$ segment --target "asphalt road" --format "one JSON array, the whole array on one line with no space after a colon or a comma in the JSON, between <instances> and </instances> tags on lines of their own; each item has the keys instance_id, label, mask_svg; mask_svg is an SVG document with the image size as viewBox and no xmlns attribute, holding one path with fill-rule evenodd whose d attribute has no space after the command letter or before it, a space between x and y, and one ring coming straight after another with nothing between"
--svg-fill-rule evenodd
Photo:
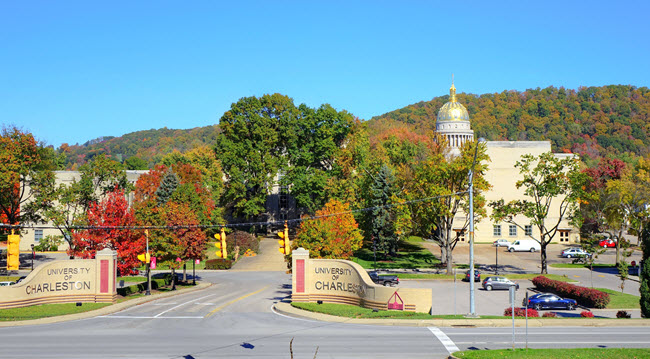
<instances>
[{"instance_id":1,"label":"asphalt road","mask_svg":"<svg viewBox=\"0 0 650 359\"><path fill-rule=\"evenodd\" d=\"M275 312L272 307L274 303L287 297L289 293L290 276L281 272L241 272L217 271L201 273L202 279L215 284L207 289L145 303L111 315L54 324L0 328L2 343L1 358L251 358L290 358L289 346L292 340L294 358L313 358L315 353L317 358L445 358L454 350L508 348L512 346L512 328L452 328L387 326L324 322L287 317ZM530 348L611 347L649 347L650 328L591 328L577 327L549 328L528 329L528 340ZM525 347L525 328L516 328L515 347ZM491 292L499 296L503 292Z\"/></svg>"}]
</instances>

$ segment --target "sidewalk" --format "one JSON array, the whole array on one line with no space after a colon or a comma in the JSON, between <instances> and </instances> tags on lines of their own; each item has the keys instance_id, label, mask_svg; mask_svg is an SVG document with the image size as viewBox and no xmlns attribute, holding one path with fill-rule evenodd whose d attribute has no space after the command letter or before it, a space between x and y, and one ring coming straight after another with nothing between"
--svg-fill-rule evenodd
<instances>
[{"instance_id":1,"label":"sidewalk","mask_svg":"<svg viewBox=\"0 0 650 359\"><path fill-rule=\"evenodd\" d=\"M281 301L274 304L274 310L280 314L297 318L328 322L360 324L398 326L421 327L512 327L512 319L507 317L503 319L439 319L421 320L399 319L368 319L348 318L333 316L325 314L306 311L294 307L287 301ZM603 327L650 326L650 320L646 319L610 319L588 318L573 318L569 319L561 318L550 318L546 319L536 318L528 318L528 327L567 327L571 326L598 327ZM515 319L515 327L526 327L526 319Z\"/></svg>"}]
</instances>

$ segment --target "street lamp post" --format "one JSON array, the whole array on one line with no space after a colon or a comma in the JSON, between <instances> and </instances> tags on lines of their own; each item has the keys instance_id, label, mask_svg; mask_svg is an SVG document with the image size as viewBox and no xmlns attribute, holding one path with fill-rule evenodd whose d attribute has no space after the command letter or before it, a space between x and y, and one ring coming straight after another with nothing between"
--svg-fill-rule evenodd
<instances>
[{"instance_id":1,"label":"street lamp post","mask_svg":"<svg viewBox=\"0 0 650 359\"><path fill-rule=\"evenodd\" d=\"M34 245L32 242L31 246L32 254L32 258L31 269L33 272L34 268L34 262L35 254Z\"/></svg>"},{"instance_id":2,"label":"street lamp post","mask_svg":"<svg viewBox=\"0 0 650 359\"><path fill-rule=\"evenodd\" d=\"M496 264L495 265L495 275L496 275L500 274L498 272L498 250L500 246L496 246L495 249Z\"/></svg>"},{"instance_id":3,"label":"street lamp post","mask_svg":"<svg viewBox=\"0 0 650 359\"><path fill-rule=\"evenodd\" d=\"M147 289L145 295L151 295L151 266L149 252L149 233L148 229L145 229L146 243L146 247L145 262L147 273Z\"/></svg>"},{"instance_id":4,"label":"street lamp post","mask_svg":"<svg viewBox=\"0 0 650 359\"><path fill-rule=\"evenodd\" d=\"M469 172L469 214L470 220L469 226L470 250L469 254L470 270L469 276L470 288L470 311L469 316L472 317L476 316L475 307L475 298L474 277L475 273L474 264L474 200L474 187L473 182L474 172L479 144L485 141L483 138L479 138L476 145L473 159L472 166Z\"/></svg>"}]
</instances>

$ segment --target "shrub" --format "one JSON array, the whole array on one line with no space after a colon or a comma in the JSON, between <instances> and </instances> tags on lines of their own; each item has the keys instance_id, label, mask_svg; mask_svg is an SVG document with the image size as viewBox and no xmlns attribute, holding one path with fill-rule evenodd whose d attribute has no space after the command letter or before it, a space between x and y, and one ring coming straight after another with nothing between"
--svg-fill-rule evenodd
<instances>
[{"instance_id":1,"label":"shrub","mask_svg":"<svg viewBox=\"0 0 650 359\"><path fill-rule=\"evenodd\" d=\"M34 246L34 250L40 252L53 251L57 251L59 245L63 244L63 240L62 236L58 235L47 235L39 241L39 244Z\"/></svg>"},{"instance_id":2,"label":"shrub","mask_svg":"<svg viewBox=\"0 0 650 359\"><path fill-rule=\"evenodd\" d=\"M619 318L631 318L631 314L623 310L621 310L617 312L616 317Z\"/></svg>"},{"instance_id":3,"label":"shrub","mask_svg":"<svg viewBox=\"0 0 650 359\"><path fill-rule=\"evenodd\" d=\"M532 309L519 308L515 308L515 317L525 317L526 315L526 310L528 313L528 317L539 317L539 313L536 310ZM512 317L512 307L507 307L504 312L504 316Z\"/></svg>"},{"instance_id":4,"label":"shrub","mask_svg":"<svg viewBox=\"0 0 650 359\"><path fill-rule=\"evenodd\" d=\"M141 283L121 288L117 288L117 294L123 296L127 296L135 293L144 292L147 288L147 281ZM151 289L155 290L171 283L171 276L157 279L152 278L151 285Z\"/></svg>"},{"instance_id":5,"label":"shrub","mask_svg":"<svg viewBox=\"0 0 650 359\"><path fill-rule=\"evenodd\" d=\"M230 269L232 266L232 262L231 260L223 259L209 259L211 260L207 260L205 265L205 269Z\"/></svg>"},{"instance_id":6,"label":"shrub","mask_svg":"<svg viewBox=\"0 0 650 359\"><path fill-rule=\"evenodd\" d=\"M581 317L586 318L594 318L594 316L593 312L589 311L583 311L580 313Z\"/></svg>"},{"instance_id":7,"label":"shrub","mask_svg":"<svg viewBox=\"0 0 650 359\"><path fill-rule=\"evenodd\" d=\"M256 253L259 253L259 239L255 236L249 233L241 231L235 231L231 234L226 236L227 247L228 253L234 253L235 245L239 247L239 253L240 255L244 254L248 249Z\"/></svg>"},{"instance_id":8,"label":"shrub","mask_svg":"<svg viewBox=\"0 0 650 359\"><path fill-rule=\"evenodd\" d=\"M547 312L545 313L544 313L542 317L547 318L556 318L557 316L555 312Z\"/></svg>"},{"instance_id":9,"label":"shrub","mask_svg":"<svg viewBox=\"0 0 650 359\"><path fill-rule=\"evenodd\" d=\"M543 276L539 276L532 279L532 281L538 290L546 292L552 292L564 297L574 299L581 305L596 308L605 308L609 304L610 298L609 294L598 290L574 285L564 282L552 280Z\"/></svg>"}]
</instances>

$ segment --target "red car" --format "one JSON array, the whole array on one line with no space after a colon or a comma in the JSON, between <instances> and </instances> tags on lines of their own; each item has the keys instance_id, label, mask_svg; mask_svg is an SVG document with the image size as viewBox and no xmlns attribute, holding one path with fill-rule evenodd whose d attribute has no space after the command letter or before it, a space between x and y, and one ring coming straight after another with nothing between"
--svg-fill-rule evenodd
<instances>
[{"instance_id":1,"label":"red car","mask_svg":"<svg viewBox=\"0 0 650 359\"><path fill-rule=\"evenodd\" d=\"M598 245L605 248L612 248L616 247L616 242L610 239L603 239L599 241Z\"/></svg>"}]
</instances>

